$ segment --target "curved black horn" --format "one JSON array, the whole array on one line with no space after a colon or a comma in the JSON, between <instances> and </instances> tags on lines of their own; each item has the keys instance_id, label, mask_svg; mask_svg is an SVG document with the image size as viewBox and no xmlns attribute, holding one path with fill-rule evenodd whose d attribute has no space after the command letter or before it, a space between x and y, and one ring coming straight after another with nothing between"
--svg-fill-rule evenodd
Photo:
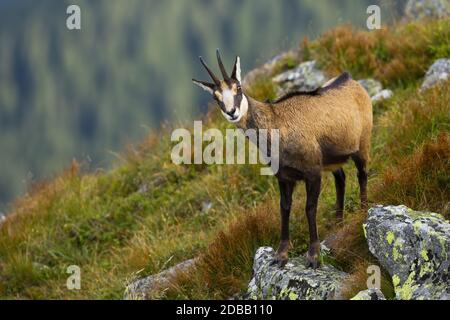
<instances>
[{"instance_id":1,"label":"curved black horn","mask_svg":"<svg viewBox=\"0 0 450 320\"><path fill-rule=\"evenodd\" d=\"M220 86L220 81L209 68L201 56L199 58L202 64L205 68L210 76L213 80L216 85L219 86Z\"/></svg>"},{"instance_id":2,"label":"curved black horn","mask_svg":"<svg viewBox=\"0 0 450 320\"><path fill-rule=\"evenodd\" d=\"M222 74L225 80L229 80L229 77L227 72L223 64L220 54L219 49L216 49L216 53L219 66Z\"/></svg>"},{"instance_id":3,"label":"curved black horn","mask_svg":"<svg viewBox=\"0 0 450 320\"><path fill-rule=\"evenodd\" d=\"M239 66L237 66L239 58L237 55L235 61L234 66L232 71L232 75L231 78L235 80L239 80L237 78L237 67Z\"/></svg>"}]
</instances>

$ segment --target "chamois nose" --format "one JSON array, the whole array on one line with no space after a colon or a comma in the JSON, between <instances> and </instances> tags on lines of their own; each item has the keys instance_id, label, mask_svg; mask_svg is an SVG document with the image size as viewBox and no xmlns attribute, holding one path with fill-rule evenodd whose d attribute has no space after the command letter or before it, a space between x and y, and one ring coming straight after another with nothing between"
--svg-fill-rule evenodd
<instances>
[{"instance_id":1,"label":"chamois nose","mask_svg":"<svg viewBox=\"0 0 450 320\"><path fill-rule=\"evenodd\" d=\"M231 111L227 113L230 115L234 115L234 114L236 111L236 107L233 107Z\"/></svg>"}]
</instances>

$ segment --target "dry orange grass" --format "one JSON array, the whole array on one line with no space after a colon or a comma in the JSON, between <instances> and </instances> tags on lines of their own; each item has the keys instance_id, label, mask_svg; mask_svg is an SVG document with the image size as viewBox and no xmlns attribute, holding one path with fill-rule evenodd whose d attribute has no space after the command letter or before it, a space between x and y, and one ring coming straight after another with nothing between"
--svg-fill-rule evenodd
<instances>
[{"instance_id":1,"label":"dry orange grass","mask_svg":"<svg viewBox=\"0 0 450 320\"><path fill-rule=\"evenodd\" d=\"M370 253L366 244L362 225L367 216L366 212L360 209L359 211L350 213L345 216L345 223L336 226L328 243L333 252L333 254L337 260L344 264L344 267L347 269L356 262L367 261L371 259Z\"/></svg>"},{"instance_id":2,"label":"dry orange grass","mask_svg":"<svg viewBox=\"0 0 450 320\"><path fill-rule=\"evenodd\" d=\"M446 132L442 132L436 139L430 139L412 155L405 158L397 165L391 167L386 170L383 175L380 184L376 187L374 195L385 203L398 204L404 204L412 208L435 211L444 214L448 219L450 216L450 138Z\"/></svg>"},{"instance_id":3,"label":"dry orange grass","mask_svg":"<svg viewBox=\"0 0 450 320\"><path fill-rule=\"evenodd\" d=\"M396 85L405 85L415 81L425 73L431 62L438 58L447 57L450 53L450 19L447 20L402 24L370 32L359 30L349 25L336 28L324 34L314 43L304 41L301 45L302 52L313 58L317 59L330 75L335 75L345 71L350 71L355 78L374 77L389 86Z\"/></svg>"},{"instance_id":4,"label":"dry orange grass","mask_svg":"<svg viewBox=\"0 0 450 320\"><path fill-rule=\"evenodd\" d=\"M253 259L256 249L264 245L275 245L279 239L278 207L275 200L270 199L250 212L242 212L224 231L220 231L201 256L195 270L188 274L182 274L174 281L173 286L166 293L167 297L173 297L178 298L182 297L189 298L192 292L203 292L205 297L216 299L226 299L238 292L242 292L245 288L246 283L245 279L249 280L253 264Z\"/></svg>"},{"instance_id":5,"label":"dry orange grass","mask_svg":"<svg viewBox=\"0 0 450 320\"><path fill-rule=\"evenodd\" d=\"M369 266L373 265L377 265L377 263L372 263L365 261L361 261L354 264L351 269L350 276L344 281L343 287L341 291L341 295L342 299L349 299L353 298L356 294L368 288L367 282L369 275L367 271ZM394 289L391 283L389 274L385 271L381 269L381 290L387 299L394 298L395 294Z\"/></svg>"},{"instance_id":6,"label":"dry orange grass","mask_svg":"<svg viewBox=\"0 0 450 320\"><path fill-rule=\"evenodd\" d=\"M398 97L394 97L388 106L388 110L377 118L374 129L373 154L373 163L380 171L384 171L386 167L386 159L391 163L398 163L402 159L409 155L425 141L431 137L437 136L440 131L450 131L450 80L423 92L418 92L414 87L398 94Z\"/></svg>"}]
</instances>

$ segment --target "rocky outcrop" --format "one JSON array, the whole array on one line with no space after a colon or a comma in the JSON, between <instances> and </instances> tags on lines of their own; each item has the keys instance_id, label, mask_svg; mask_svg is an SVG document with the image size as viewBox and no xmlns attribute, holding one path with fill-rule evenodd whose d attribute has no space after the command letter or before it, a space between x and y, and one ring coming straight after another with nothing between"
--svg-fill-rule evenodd
<instances>
[{"instance_id":1,"label":"rocky outcrop","mask_svg":"<svg viewBox=\"0 0 450 320\"><path fill-rule=\"evenodd\" d=\"M386 299L380 289L368 289L367 290L361 291L354 297L349 300L386 300Z\"/></svg>"},{"instance_id":2,"label":"rocky outcrop","mask_svg":"<svg viewBox=\"0 0 450 320\"><path fill-rule=\"evenodd\" d=\"M250 84L254 81L259 77L263 76L272 77L277 74L277 71L281 63L286 60L296 60L299 52L291 50L293 51L288 51L277 55L272 58L268 61L259 67L252 70L246 74L243 80L243 85L246 86Z\"/></svg>"},{"instance_id":3,"label":"rocky outcrop","mask_svg":"<svg viewBox=\"0 0 450 320\"><path fill-rule=\"evenodd\" d=\"M372 101L375 102L391 98L393 94L392 90L387 89L383 89L382 84L378 81L374 79L369 78L369 79L358 80L358 81L366 90L371 98Z\"/></svg>"},{"instance_id":4,"label":"rocky outcrop","mask_svg":"<svg viewBox=\"0 0 450 320\"><path fill-rule=\"evenodd\" d=\"M278 96L281 96L290 92L297 91L312 91L323 85L327 80L323 72L316 67L316 61L309 61L301 63L298 67L284 72L274 77L273 81L279 85L279 89Z\"/></svg>"},{"instance_id":5,"label":"rocky outcrop","mask_svg":"<svg viewBox=\"0 0 450 320\"><path fill-rule=\"evenodd\" d=\"M281 97L292 92L305 92L312 91L324 85L329 80L325 75L317 66L317 62L313 60L300 63L296 68L287 70L272 77L272 81L276 84L278 89L277 96ZM262 75L269 76L273 75L279 63L288 56L295 56L295 52L286 52L275 57L260 67L251 71L244 79L244 85L250 83L256 78ZM388 89L383 89L382 85L379 81L372 79L364 79L358 81L367 91L373 102L377 102L383 100L391 98L393 96L393 92Z\"/></svg>"},{"instance_id":6,"label":"rocky outcrop","mask_svg":"<svg viewBox=\"0 0 450 320\"><path fill-rule=\"evenodd\" d=\"M125 290L124 297L125 300L134 300L147 299L153 292L158 291L162 291L167 288L169 288L172 280L181 272L188 272L194 267L197 260L195 259L190 259L157 274L149 276L145 278L137 280L128 285Z\"/></svg>"},{"instance_id":7,"label":"rocky outcrop","mask_svg":"<svg viewBox=\"0 0 450 320\"><path fill-rule=\"evenodd\" d=\"M407 20L416 20L426 18L446 18L450 17L450 2L447 0L409 0L405 8L405 16Z\"/></svg>"},{"instance_id":8,"label":"rocky outcrop","mask_svg":"<svg viewBox=\"0 0 450 320\"><path fill-rule=\"evenodd\" d=\"M420 90L425 90L430 88L436 85L440 82L448 80L450 72L450 59L440 59L435 61L433 65L431 66L427 72L423 83Z\"/></svg>"},{"instance_id":9,"label":"rocky outcrop","mask_svg":"<svg viewBox=\"0 0 450 320\"><path fill-rule=\"evenodd\" d=\"M450 281L449 277L450 263L450 224L440 215L435 213L414 211L404 206L378 206L369 210L367 222L363 226L370 250L392 277L397 299L450 299Z\"/></svg>"},{"instance_id":10,"label":"rocky outcrop","mask_svg":"<svg viewBox=\"0 0 450 320\"><path fill-rule=\"evenodd\" d=\"M325 265L315 270L308 268L307 258L301 257L291 259L283 268L273 263L275 251L269 247L262 247L257 250L254 260L253 272L253 276L248 288L247 298L252 299L302 300L325 300L340 299L341 284L348 275L329 265Z\"/></svg>"}]
</instances>

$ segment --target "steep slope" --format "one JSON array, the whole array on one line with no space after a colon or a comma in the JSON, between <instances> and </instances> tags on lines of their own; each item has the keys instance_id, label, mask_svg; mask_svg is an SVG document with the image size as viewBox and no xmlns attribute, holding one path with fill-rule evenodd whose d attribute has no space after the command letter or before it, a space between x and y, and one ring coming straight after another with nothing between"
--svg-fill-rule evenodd
<instances>
[{"instance_id":1,"label":"steep slope","mask_svg":"<svg viewBox=\"0 0 450 320\"><path fill-rule=\"evenodd\" d=\"M278 190L274 179L260 176L258 166L242 165L237 166L175 165L170 160L170 133L175 126L166 125L139 145L125 151L112 171L83 174L83 164L74 163L62 174L49 181L35 185L29 194L17 200L11 213L0 226L0 298L121 298L126 283L137 275L153 274L190 258L200 257L197 268L187 275L180 276L169 289L155 295L161 298L227 298L245 288L251 273L253 256L257 247L276 244L278 240ZM449 111L450 91L448 82L423 92L417 91L428 67L437 59L450 56L449 38L450 20L441 20L397 25L388 30L372 32L355 31L350 27L337 28L325 34L315 41L303 43L302 48L291 60L279 62L278 72L307 59L316 59L330 77L347 68L356 77L376 77L395 92L393 98L376 104L372 162L369 182L370 202L404 204L418 209L432 209L449 217L449 164L447 159L434 156L449 148ZM361 275L366 265L374 261L368 250L361 226L366 214L358 210L358 195L354 169L349 164L346 209L346 222L336 228L333 218L334 188L331 177L325 177L319 208L318 220L321 239L333 234L337 235L335 265L353 275L348 287L348 297L354 295L365 282ZM297 188L291 226L294 254L303 253L307 247L307 226L303 212L305 190ZM81 267L81 290L68 290L66 286L67 268L70 264ZM258 98L268 98L273 89L266 75L249 84L251 90L258 93ZM229 127L213 107L205 118L205 127L216 127L223 131ZM384 279L383 289L388 297L392 285ZM394 174L406 167L408 176L399 177ZM433 159L432 171L428 161L416 160L422 155L421 159ZM417 186L412 192L404 192L412 185Z\"/></svg>"},{"instance_id":2,"label":"steep slope","mask_svg":"<svg viewBox=\"0 0 450 320\"><path fill-rule=\"evenodd\" d=\"M126 142L143 139L148 126L155 129L162 120L185 120L198 115L205 110L207 99L197 90L193 90L189 79L202 71L196 62L199 54L212 57L216 47L220 46L231 62L232 55L238 53L246 57L245 68L251 68L257 64L257 59L265 59L276 52L280 45L291 46L285 39L296 39L304 34L305 30L314 30L314 34L333 26L339 18L363 26L368 0L361 1L343 0L338 4L331 0L314 1L286 0L279 2L260 0L217 2L191 1L101 0L97 1L24 0L0 2L0 151L0 212L4 211L4 205L25 188L25 181L35 181L57 171L74 157L90 160L93 167L108 167L113 157L108 150L120 150ZM70 3L81 7L81 31L69 31L66 27L66 9ZM262 28L259 21L267 21Z\"/></svg>"}]
</instances>

